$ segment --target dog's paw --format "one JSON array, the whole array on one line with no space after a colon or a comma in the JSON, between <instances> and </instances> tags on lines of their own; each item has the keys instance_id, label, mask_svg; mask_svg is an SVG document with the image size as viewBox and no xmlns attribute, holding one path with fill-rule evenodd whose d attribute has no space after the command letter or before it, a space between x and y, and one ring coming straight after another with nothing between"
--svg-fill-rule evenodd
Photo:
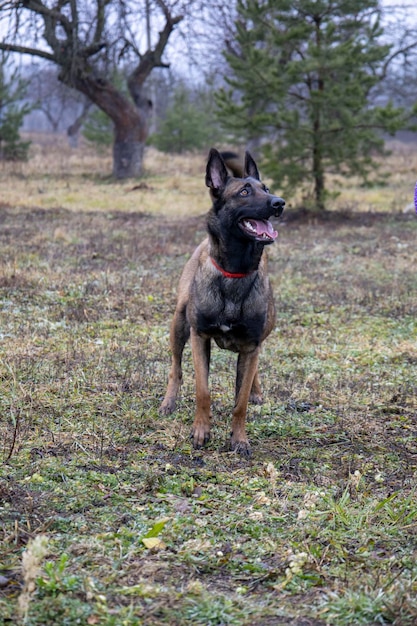
<instances>
[{"instance_id":1,"label":"dog's paw","mask_svg":"<svg viewBox=\"0 0 417 626\"><path fill-rule=\"evenodd\" d=\"M262 405L264 402L263 397L261 393L257 393L251 392L250 396L249 397L249 401L251 404L258 405Z\"/></svg>"},{"instance_id":2,"label":"dog's paw","mask_svg":"<svg viewBox=\"0 0 417 626\"><path fill-rule=\"evenodd\" d=\"M193 445L193 449L200 449L208 444L210 440L210 431L200 427L194 427L190 435Z\"/></svg>"},{"instance_id":3,"label":"dog's paw","mask_svg":"<svg viewBox=\"0 0 417 626\"><path fill-rule=\"evenodd\" d=\"M232 436L230 445L230 449L234 452L245 458L250 458L251 454L252 454L250 445L248 441L247 440L243 441L234 441Z\"/></svg>"},{"instance_id":4,"label":"dog's paw","mask_svg":"<svg viewBox=\"0 0 417 626\"><path fill-rule=\"evenodd\" d=\"M175 399L169 398L163 401L159 408L159 414L162 415L168 415L174 412L176 405Z\"/></svg>"}]
</instances>

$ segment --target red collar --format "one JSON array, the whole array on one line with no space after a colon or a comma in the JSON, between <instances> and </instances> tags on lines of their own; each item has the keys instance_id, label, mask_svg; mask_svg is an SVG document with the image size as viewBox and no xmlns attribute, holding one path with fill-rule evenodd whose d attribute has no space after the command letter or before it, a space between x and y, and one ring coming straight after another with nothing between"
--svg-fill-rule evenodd
<instances>
[{"instance_id":1,"label":"red collar","mask_svg":"<svg viewBox=\"0 0 417 626\"><path fill-rule=\"evenodd\" d=\"M252 271L248 273L232 273L225 270L217 264L217 263L211 256L210 258L212 263L217 270L220 271L223 276L227 278L243 278L248 276L253 273Z\"/></svg>"}]
</instances>

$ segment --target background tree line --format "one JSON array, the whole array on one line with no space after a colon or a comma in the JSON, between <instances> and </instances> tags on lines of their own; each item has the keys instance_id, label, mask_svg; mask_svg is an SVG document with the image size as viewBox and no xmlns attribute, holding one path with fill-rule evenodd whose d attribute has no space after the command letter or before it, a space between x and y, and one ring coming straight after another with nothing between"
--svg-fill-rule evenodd
<instances>
[{"instance_id":1,"label":"background tree line","mask_svg":"<svg viewBox=\"0 0 417 626\"><path fill-rule=\"evenodd\" d=\"M25 80L30 96L21 108L20 124L29 106L38 106L54 130L66 123L69 137L74 142L81 125L88 139L113 145L113 175L118 178L140 175L146 142L168 152L208 148L212 143L250 147L263 162L263 170L287 196L300 187L316 208L325 208L327 174L358 175L365 179L375 170L375 156L384 152L384 136L413 126L417 97L414 79L410 80L417 49L417 29L407 6L385 9L379 0L238 0L227 5L212 3L209 10L197 1L79 0L55 2L51 0L0 1L0 25L7 34L0 45L8 60L3 60L0 81L4 92L15 93L14 102L22 98L23 83L13 91L17 76L6 71L11 53L37 59L37 70L25 65ZM12 105L4 96L0 102L1 124Z\"/></svg>"}]
</instances>

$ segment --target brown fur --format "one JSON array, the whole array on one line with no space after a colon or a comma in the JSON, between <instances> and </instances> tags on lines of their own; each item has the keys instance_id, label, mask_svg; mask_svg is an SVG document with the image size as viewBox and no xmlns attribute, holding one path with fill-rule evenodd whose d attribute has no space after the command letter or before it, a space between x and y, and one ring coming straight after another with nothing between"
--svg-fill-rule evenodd
<instances>
[{"instance_id":1,"label":"brown fur","mask_svg":"<svg viewBox=\"0 0 417 626\"><path fill-rule=\"evenodd\" d=\"M209 236L199 245L185 266L179 284L178 299L170 333L172 361L167 390L160 411L165 415L174 411L182 377L181 363L184 346L190 335L196 382L196 413L192 431L193 446L199 448L209 441L211 415L208 382L211 342L213 338L218 346L238 353L235 399L232 421L231 448L246 456L251 454L245 426L248 401L262 403L262 395L258 375L258 358L262 342L270 334L275 322L275 309L263 251L264 245L273 241L272 237L256 237L245 231L241 221L259 220L264 225L270 216L282 214L284 200L272 195L260 181L257 167L250 155L246 155L245 178L235 178L228 176L224 162L217 150L211 150L207 166L206 184L210 187L213 205L208 215L207 224Z\"/></svg>"}]
</instances>

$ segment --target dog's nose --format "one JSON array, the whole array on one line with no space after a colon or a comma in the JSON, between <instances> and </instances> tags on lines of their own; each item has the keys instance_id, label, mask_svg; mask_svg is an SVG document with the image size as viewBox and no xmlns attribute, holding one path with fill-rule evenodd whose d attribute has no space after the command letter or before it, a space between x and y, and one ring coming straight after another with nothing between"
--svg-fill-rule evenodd
<instances>
[{"instance_id":1,"label":"dog's nose","mask_svg":"<svg viewBox=\"0 0 417 626\"><path fill-rule=\"evenodd\" d=\"M271 202L271 206L275 211L275 215L279 217L282 213L284 209L285 204L285 200L279 197L273 196Z\"/></svg>"}]
</instances>

